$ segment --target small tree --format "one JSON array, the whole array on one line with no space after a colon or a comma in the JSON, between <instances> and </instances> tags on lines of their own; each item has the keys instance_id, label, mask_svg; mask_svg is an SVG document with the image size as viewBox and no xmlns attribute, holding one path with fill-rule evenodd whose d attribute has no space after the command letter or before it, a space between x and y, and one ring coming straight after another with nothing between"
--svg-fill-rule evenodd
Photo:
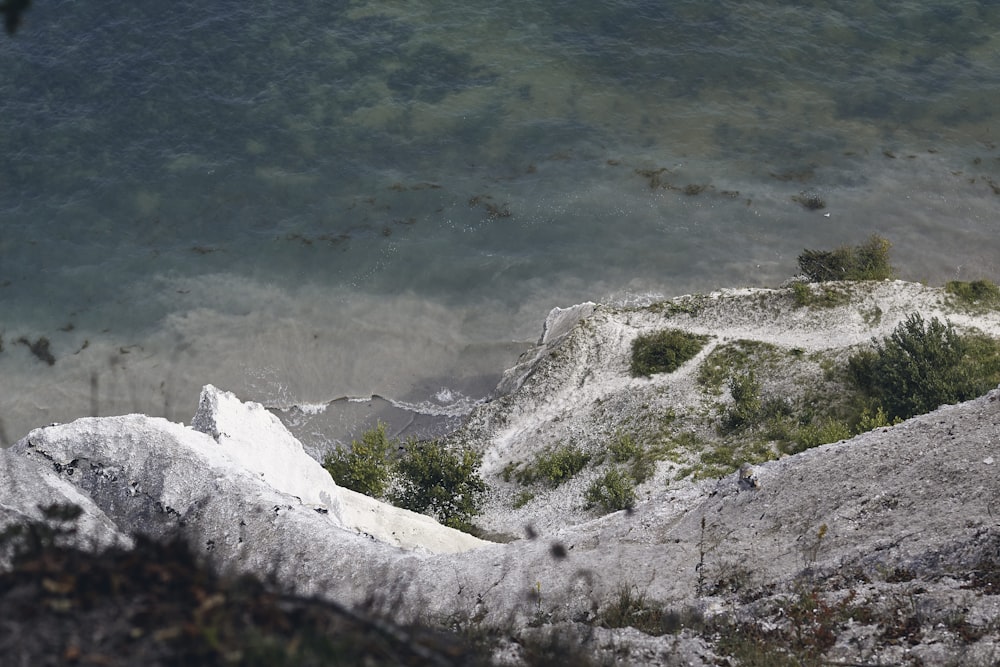
<instances>
[{"instance_id":1,"label":"small tree","mask_svg":"<svg viewBox=\"0 0 1000 667\"><path fill-rule=\"evenodd\" d=\"M425 442L410 441L406 445L403 453L397 464L399 476L398 484L391 494L391 502L400 507L422 513L431 512L443 525L468 531L471 518L480 512L481 500L487 487L478 472L482 456L470 449L450 450L437 441Z\"/></svg>"},{"instance_id":2,"label":"small tree","mask_svg":"<svg viewBox=\"0 0 1000 667\"><path fill-rule=\"evenodd\" d=\"M324 460L323 465L338 485L380 499L384 496L392 470L392 464L390 458L394 445L386 435L386 424L379 422L376 427L363 433L361 441L353 440L349 449L339 449L330 454Z\"/></svg>"}]
</instances>

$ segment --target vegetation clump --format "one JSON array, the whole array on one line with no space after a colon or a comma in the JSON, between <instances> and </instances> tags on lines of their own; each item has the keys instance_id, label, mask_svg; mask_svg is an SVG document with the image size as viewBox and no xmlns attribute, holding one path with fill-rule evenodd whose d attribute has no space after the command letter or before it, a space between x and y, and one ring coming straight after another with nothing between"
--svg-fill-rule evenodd
<instances>
[{"instance_id":1,"label":"vegetation clump","mask_svg":"<svg viewBox=\"0 0 1000 667\"><path fill-rule=\"evenodd\" d=\"M988 280L977 280L975 281L950 281L945 284L945 291L954 296L957 301L967 306L991 306L1000 305L1000 287Z\"/></svg>"},{"instance_id":2,"label":"vegetation clump","mask_svg":"<svg viewBox=\"0 0 1000 667\"><path fill-rule=\"evenodd\" d=\"M808 210L820 210L826 207L826 201L816 193L804 192L791 198Z\"/></svg>"},{"instance_id":3,"label":"vegetation clump","mask_svg":"<svg viewBox=\"0 0 1000 667\"><path fill-rule=\"evenodd\" d=\"M913 313L881 342L874 340L872 348L856 352L848 361L849 374L856 386L868 395L876 408L882 408L888 419L905 418L931 411L942 405L960 402L983 394L1000 379L1000 344L992 339L976 336L960 336L950 323L944 323L934 317L928 323L917 313Z\"/></svg>"},{"instance_id":4,"label":"vegetation clump","mask_svg":"<svg viewBox=\"0 0 1000 667\"><path fill-rule=\"evenodd\" d=\"M604 475L593 482L585 492L585 499L589 507L599 506L606 513L613 512L634 507L636 500L635 485L633 479L619 468L615 466L609 469Z\"/></svg>"},{"instance_id":5,"label":"vegetation clump","mask_svg":"<svg viewBox=\"0 0 1000 667\"><path fill-rule=\"evenodd\" d=\"M792 294L797 306L810 306L830 308L845 304L850 300L850 293L841 289L822 287L815 289L808 283L802 282L796 282L791 285Z\"/></svg>"},{"instance_id":6,"label":"vegetation clump","mask_svg":"<svg viewBox=\"0 0 1000 667\"><path fill-rule=\"evenodd\" d=\"M469 520L480 512L485 483L478 473L482 456L468 448L453 451L438 441L422 442L412 440L404 444L388 438L385 423L379 422L376 427L364 433L360 442L354 440L348 450L338 450L327 456L323 465L338 485L413 511L432 515L442 524L468 532L473 529Z\"/></svg>"},{"instance_id":7,"label":"vegetation clump","mask_svg":"<svg viewBox=\"0 0 1000 667\"><path fill-rule=\"evenodd\" d=\"M757 424L760 420L762 410L761 385L754 372L751 370L730 378L729 387L734 403L726 412L723 417L722 426L724 432L729 433Z\"/></svg>"},{"instance_id":8,"label":"vegetation clump","mask_svg":"<svg viewBox=\"0 0 1000 667\"><path fill-rule=\"evenodd\" d=\"M485 483L477 472L482 460L482 455L469 449L453 452L437 441L424 442L410 441L405 445L404 452L395 466L400 478L389 497L393 505L421 513L432 513L443 525L467 531L471 529L470 519L480 512L481 497L486 491Z\"/></svg>"},{"instance_id":9,"label":"vegetation clump","mask_svg":"<svg viewBox=\"0 0 1000 667\"><path fill-rule=\"evenodd\" d=\"M613 460L617 463L623 463L642 454L642 448L630 434L622 433L608 446Z\"/></svg>"},{"instance_id":10,"label":"vegetation clump","mask_svg":"<svg viewBox=\"0 0 1000 667\"><path fill-rule=\"evenodd\" d=\"M638 336L632 343L631 364L631 372L634 377L642 376L647 377L657 373L671 373L696 355L708 340L707 336L698 335L674 329L669 329L655 333Z\"/></svg>"},{"instance_id":11,"label":"vegetation clump","mask_svg":"<svg viewBox=\"0 0 1000 667\"><path fill-rule=\"evenodd\" d=\"M587 464L590 460L591 456L573 445L563 445L553 450L539 454L534 463L515 472L516 479L522 484L528 485L540 480L544 480L552 486L557 487L579 473Z\"/></svg>"},{"instance_id":12,"label":"vegetation clump","mask_svg":"<svg viewBox=\"0 0 1000 667\"><path fill-rule=\"evenodd\" d=\"M665 607L661 604L648 600L644 593L636 591L633 586L624 585L619 588L616 599L612 600L602 611L599 617L600 625L607 628L623 628L632 627L650 636L661 636L667 634L676 634L686 627L691 627L702 630L705 624L703 616L698 610L693 608L680 612Z\"/></svg>"},{"instance_id":13,"label":"vegetation clump","mask_svg":"<svg viewBox=\"0 0 1000 667\"><path fill-rule=\"evenodd\" d=\"M324 459L323 466L331 475L334 481L341 486L375 498L382 498L385 493L392 470L392 462L390 458L393 446L386 434L386 424L378 422L375 428L365 432L360 442L356 440L352 441L350 448L335 450Z\"/></svg>"},{"instance_id":14,"label":"vegetation clump","mask_svg":"<svg viewBox=\"0 0 1000 667\"><path fill-rule=\"evenodd\" d=\"M813 282L822 282L838 280L880 280L891 279L895 272L889 261L890 241L877 235L873 235L864 243L857 246L843 246L831 251L804 250L798 257L799 269Z\"/></svg>"}]
</instances>

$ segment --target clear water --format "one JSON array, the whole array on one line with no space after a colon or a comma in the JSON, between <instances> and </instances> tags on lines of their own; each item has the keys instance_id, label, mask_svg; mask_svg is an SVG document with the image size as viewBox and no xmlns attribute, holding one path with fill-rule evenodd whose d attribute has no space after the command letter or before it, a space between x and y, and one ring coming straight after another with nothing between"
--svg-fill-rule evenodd
<instances>
[{"instance_id":1,"label":"clear water","mask_svg":"<svg viewBox=\"0 0 1000 667\"><path fill-rule=\"evenodd\" d=\"M16 440L34 426L84 415L138 412L190 420L200 386L209 382L273 407L311 443L342 439L377 417L390 418L398 430L423 428L434 415L456 418L482 397L539 331L547 310L585 300L623 300L740 285L776 285L795 271L800 250L859 242L875 231L891 239L900 276L935 283L958 277L1000 279L1000 126L995 126L1000 80L1000 2L550 0L545 2L268 0L84 2L36 2L17 37L0 39L0 337L0 443ZM812 212L793 200L803 193L820 195L828 208ZM56 363L40 361L27 345L47 338Z\"/></svg>"}]
</instances>

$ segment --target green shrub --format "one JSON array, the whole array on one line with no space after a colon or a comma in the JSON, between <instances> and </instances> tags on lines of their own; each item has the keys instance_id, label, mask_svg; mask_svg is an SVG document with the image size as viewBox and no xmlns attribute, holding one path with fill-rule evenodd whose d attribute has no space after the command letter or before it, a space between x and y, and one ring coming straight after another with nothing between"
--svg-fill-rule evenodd
<instances>
[{"instance_id":1,"label":"green shrub","mask_svg":"<svg viewBox=\"0 0 1000 667\"><path fill-rule=\"evenodd\" d=\"M385 433L386 425L380 421L375 428L365 432L360 442L356 440L352 442L349 449L339 449L328 455L323 462L323 467L327 470L338 485L375 498L383 498L392 470L392 463L389 457L395 445L390 441Z\"/></svg>"},{"instance_id":2,"label":"green shrub","mask_svg":"<svg viewBox=\"0 0 1000 667\"><path fill-rule=\"evenodd\" d=\"M633 376L649 376L656 373L671 373L697 354L709 338L674 329L651 334L640 335L632 342L631 359L631 372Z\"/></svg>"},{"instance_id":3,"label":"green shrub","mask_svg":"<svg viewBox=\"0 0 1000 667\"><path fill-rule=\"evenodd\" d=\"M421 513L432 513L443 525L468 531L471 518L479 513L486 486L478 472L482 456L470 449L450 450L437 441L424 442L408 441L396 466L399 476L398 482L391 494L391 501L397 506Z\"/></svg>"},{"instance_id":4,"label":"green shrub","mask_svg":"<svg viewBox=\"0 0 1000 667\"><path fill-rule=\"evenodd\" d=\"M805 250L798 257L799 269L813 282L822 282L834 280L880 280L889 279L894 276L894 269L889 263L889 253L892 243L877 235L873 235L863 244L856 246L842 246L832 251Z\"/></svg>"},{"instance_id":5,"label":"green shrub","mask_svg":"<svg viewBox=\"0 0 1000 667\"><path fill-rule=\"evenodd\" d=\"M630 434L620 434L616 439L612 441L608 448L614 462L623 463L642 454L642 448L634 439Z\"/></svg>"},{"instance_id":6,"label":"green shrub","mask_svg":"<svg viewBox=\"0 0 1000 667\"><path fill-rule=\"evenodd\" d=\"M590 460L590 456L573 445L564 445L556 449L545 453L540 453L533 464L515 472L518 481L523 484L530 484L541 479L546 481L553 486L558 486L571 478L582 470Z\"/></svg>"},{"instance_id":7,"label":"green shrub","mask_svg":"<svg viewBox=\"0 0 1000 667\"><path fill-rule=\"evenodd\" d=\"M800 427L795 434L795 439L798 446L793 451L801 451L824 444L849 439L853 434L847 424L832 418L828 418L818 423L811 423ZM785 453L792 453L790 450Z\"/></svg>"},{"instance_id":8,"label":"green shrub","mask_svg":"<svg viewBox=\"0 0 1000 667\"><path fill-rule=\"evenodd\" d=\"M635 487L632 478L617 467L612 467L604 475L593 482L585 492L585 499L589 507L598 506L606 513L634 507L636 500Z\"/></svg>"},{"instance_id":9,"label":"green shrub","mask_svg":"<svg viewBox=\"0 0 1000 667\"><path fill-rule=\"evenodd\" d=\"M726 411L722 421L722 429L724 433L729 433L755 425L761 420L763 403L760 394L761 386L754 372L750 371L730 377L729 388L734 401L733 406Z\"/></svg>"},{"instance_id":10,"label":"green shrub","mask_svg":"<svg viewBox=\"0 0 1000 667\"><path fill-rule=\"evenodd\" d=\"M882 405L877 407L874 413L869 408L865 408L862 412L855 431L858 434L894 425L903 421L898 417L890 421Z\"/></svg>"},{"instance_id":11,"label":"green shrub","mask_svg":"<svg viewBox=\"0 0 1000 667\"><path fill-rule=\"evenodd\" d=\"M891 335L881 342L873 341L873 347L851 355L848 364L849 374L854 383L871 397L877 407L883 408L888 419L905 418L931 411L942 405L968 400L984 393L995 383L1000 370L996 342L991 339L959 336L950 323L943 323L934 317L927 323L915 312L898 325Z\"/></svg>"}]
</instances>

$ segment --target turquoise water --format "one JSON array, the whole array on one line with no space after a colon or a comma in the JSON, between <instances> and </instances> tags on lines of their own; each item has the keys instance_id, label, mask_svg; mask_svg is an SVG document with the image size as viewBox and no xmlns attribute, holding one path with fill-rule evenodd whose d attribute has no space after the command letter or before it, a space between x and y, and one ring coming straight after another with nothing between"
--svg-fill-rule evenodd
<instances>
[{"instance_id":1,"label":"turquoise water","mask_svg":"<svg viewBox=\"0 0 1000 667\"><path fill-rule=\"evenodd\" d=\"M901 277L935 283L958 277L1000 279L1000 151L993 113L1000 98L1000 2L510 2L186 1L74 2L36 2L17 37L0 40L0 337L0 441L11 442L34 426L84 415L138 411L188 421L201 385L210 382L279 409L306 439L339 439L375 415L415 429L425 414L462 415L537 334L548 309L585 300L625 300L739 285L776 285L793 273L800 249L858 242L874 231L890 237ZM811 212L793 200L804 193L822 196L828 208ZM49 339L54 365L33 356L28 344Z\"/></svg>"}]
</instances>

